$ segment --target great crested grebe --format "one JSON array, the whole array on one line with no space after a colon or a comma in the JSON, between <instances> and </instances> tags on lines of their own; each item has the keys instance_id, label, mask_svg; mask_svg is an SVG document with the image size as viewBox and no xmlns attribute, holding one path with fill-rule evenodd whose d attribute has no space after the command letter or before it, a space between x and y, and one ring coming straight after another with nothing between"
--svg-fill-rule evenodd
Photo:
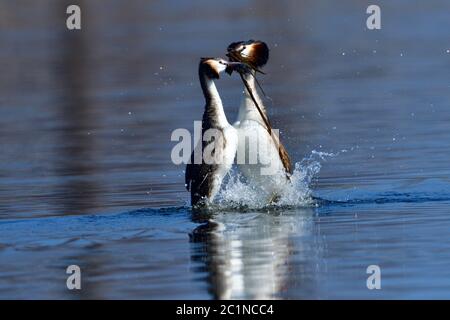
<instances>
[{"instance_id":1,"label":"great crested grebe","mask_svg":"<svg viewBox=\"0 0 450 320\"><path fill-rule=\"evenodd\" d=\"M258 93L256 75L260 68L267 63L269 56L269 50L266 44L261 41L250 40L245 42L235 42L229 45L227 55L232 62L241 62L249 65L252 69L239 70L244 84L244 96L240 106L238 118L234 125L238 133L238 156L237 160L240 170L246 178L249 184L265 192L269 203L276 202L282 192L284 186L290 182L290 176L292 172L292 165L289 156L278 135L273 131L264 105ZM239 155L245 155L249 154L249 159L240 162ZM256 138L259 146L254 150L254 143L248 143L248 139L254 142ZM257 157L254 162L248 161L253 157ZM263 172L266 167L270 167L269 171Z\"/></svg>"},{"instance_id":2,"label":"great crested grebe","mask_svg":"<svg viewBox=\"0 0 450 320\"><path fill-rule=\"evenodd\" d=\"M230 73L235 70L243 73L246 68L242 63L230 62L220 58L201 58L199 66L199 78L206 103L202 120L202 140L196 147L191 156L191 161L187 165L185 175L185 182L187 190L191 192L191 202L192 206L203 204L208 204L212 202L220 189L222 181L225 176L231 168L235 157L238 142L237 131L227 120L223 107L221 99L214 82L215 79L219 79L219 74L226 70ZM200 154L200 160L196 155Z\"/></svg>"}]
</instances>

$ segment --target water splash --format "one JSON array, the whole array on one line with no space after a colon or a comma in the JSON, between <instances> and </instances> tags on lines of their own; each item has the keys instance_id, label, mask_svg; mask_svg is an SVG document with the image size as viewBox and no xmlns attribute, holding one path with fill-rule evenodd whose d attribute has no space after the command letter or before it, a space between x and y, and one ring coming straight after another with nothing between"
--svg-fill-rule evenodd
<instances>
[{"instance_id":1,"label":"water splash","mask_svg":"<svg viewBox=\"0 0 450 320\"><path fill-rule=\"evenodd\" d=\"M294 170L291 178L291 182L285 186L281 195L276 204L270 205L267 204L267 196L257 187L252 186L246 183L245 179L235 168L231 173L223 188L219 194L217 203L215 205L219 209L237 209L242 210L246 208L251 209L277 208L315 206L316 202L312 195L312 191L310 187L313 180L319 173L322 165L321 162L326 161L328 158L337 156L340 153L330 153L313 150L310 155L299 162L295 163ZM345 153L345 150L340 151Z\"/></svg>"}]
</instances>

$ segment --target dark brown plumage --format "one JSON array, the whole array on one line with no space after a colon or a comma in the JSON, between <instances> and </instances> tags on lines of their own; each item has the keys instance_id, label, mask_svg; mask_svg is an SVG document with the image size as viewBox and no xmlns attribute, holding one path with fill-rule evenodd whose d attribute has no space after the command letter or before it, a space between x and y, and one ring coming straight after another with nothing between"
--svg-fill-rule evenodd
<instances>
[{"instance_id":1,"label":"dark brown plumage","mask_svg":"<svg viewBox=\"0 0 450 320\"><path fill-rule=\"evenodd\" d=\"M212 58L208 57L210 58L200 58L199 73L202 73L208 77L212 79L218 79L220 78L218 70L217 70L211 62L212 61L216 58Z\"/></svg>"},{"instance_id":2,"label":"dark brown plumage","mask_svg":"<svg viewBox=\"0 0 450 320\"><path fill-rule=\"evenodd\" d=\"M266 43L261 41L250 40L246 41L234 42L229 45L227 49L228 53L227 54L231 61L242 62L247 64L257 71L266 64L269 58L269 49Z\"/></svg>"},{"instance_id":3,"label":"dark brown plumage","mask_svg":"<svg viewBox=\"0 0 450 320\"><path fill-rule=\"evenodd\" d=\"M186 189L191 192L191 202L192 206L200 205L201 201L211 197L211 188L213 181L213 175L219 166L215 165L210 165L205 163L197 164L194 163L194 151L191 155L191 161L186 167L185 177L185 181ZM208 143L206 143L200 148L204 149Z\"/></svg>"}]
</instances>

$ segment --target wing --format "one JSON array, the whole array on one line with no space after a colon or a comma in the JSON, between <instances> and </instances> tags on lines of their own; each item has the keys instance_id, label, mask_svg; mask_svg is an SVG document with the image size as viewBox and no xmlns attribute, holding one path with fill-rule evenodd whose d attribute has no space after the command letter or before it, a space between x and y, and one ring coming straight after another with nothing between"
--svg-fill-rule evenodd
<instances>
[{"instance_id":1,"label":"wing","mask_svg":"<svg viewBox=\"0 0 450 320\"><path fill-rule=\"evenodd\" d=\"M188 192L191 188L192 179L193 181L194 177L198 176L199 166L194 163L194 159L195 147L191 154L190 160L188 164L186 165L185 176L185 186Z\"/></svg>"},{"instance_id":2,"label":"wing","mask_svg":"<svg viewBox=\"0 0 450 320\"><path fill-rule=\"evenodd\" d=\"M214 165L210 165L202 163L203 164L195 164L192 158L193 154L192 152L191 158L191 162L186 165L185 176L185 186L187 190L193 192L197 192L199 188L203 189L202 187L208 186L208 177L214 170ZM205 190L203 193L207 193Z\"/></svg>"},{"instance_id":3,"label":"wing","mask_svg":"<svg viewBox=\"0 0 450 320\"><path fill-rule=\"evenodd\" d=\"M186 186L188 190L191 194L191 204L195 205L201 200L205 198L210 198L213 184L213 179L215 169L216 171L216 166L202 163L204 164L188 164L186 170Z\"/></svg>"},{"instance_id":4,"label":"wing","mask_svg":"<svg viewBox=\"0 0 450 320\"><path fill-rule=\"evenodd\" d=\"M280 136L273 134L273 132L271 128L267 130L270 133L273 140L278 149L279 156L282 163L286 172L287 173L292 174L292 165L289 154L288 153L286 149L280 140Z\"/></svg>"},{"instance_id":5,"label":"wing","mask_svg":"<svg viewBox=\"0 0 450 320\"><path fill-rule=\"evenodd\" d=\"M269 121L267 129L273 140L278 149L279 156L282 163L289 179L289 174L292 174L293 171L291 162L290 157L286 149L280 140L280 136L273 134L272 128Z\"/></svg>"},{"instance_id":6,"label":"wing","mask_svg":"<svg viewBox=\"0 0 450 320\"><path fill-rule=\"evenodd\" d=\"M279 141L278 149L280 158L287 173L292 174L293 170L291 161L288 153L283 144Z\"/></svg>"},{"instance_id":7,"label":"wing","mask_svg":"<svg viewBox=\"0 0 450 320\"><path fill-rule=\"evenodd\" d=\"M193 164L189 163L186 165L185 176L185 186L188 192L190 189L192 178L195 174L194 169L195 171L195 168Z\"/></svg>"},{"instance_id":8,"label":"wing","mask_svg":"<svg viewBox=\"0 0 450 320\"><path fill-rule=\"evenodd\" d=\"M213 189L214 172L216 172L218 168L218 164L208 164L204 163L196 164L194 157L195 152L203 152L204 148L215 142L212 141L199 143L191 154L190 162L187 164L185 174L185 185L187 190L191 192L191 201L193 205L203 198L206 197L211 197L211 193ZM213 150L212 155L214 156L217 152L221 152L217 155L221 157L223 149L225 145L225 139L221 139L218 146L212 149ZM202 151L198 150L196 149L201 147Z\"/></svg>"}]
</instances>

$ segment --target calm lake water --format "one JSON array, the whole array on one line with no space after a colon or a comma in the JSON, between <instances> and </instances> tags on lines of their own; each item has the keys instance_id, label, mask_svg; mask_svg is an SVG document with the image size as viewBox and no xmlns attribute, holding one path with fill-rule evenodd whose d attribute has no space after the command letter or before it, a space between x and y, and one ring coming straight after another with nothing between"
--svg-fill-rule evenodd
<instances>
[{"instance_id":1,"label":"calm lake water","mask_svg":"<svg viewBox=\"0 0 450 320\"><path fill-rule=\"evenodd\" d=\"M0 3L0 267L0 298L79 299L111 298L166 299L260 298L279 299L338 299L450 298L450 73L450 3L446 1L377 1L382 11L382 30L370 31L365 27L367 1L250 1L196 2L196 7L184 1L70 1L82 7L82 31L68 31L65 27L66 3L47 0L31 1L20 0ZM259 210L215 210L205 213L192 212L188 204L189 195L184 188L184 167L171 163L171 132L178 127L193 130L193 120L200 120L204 104L197 78L198 59L203 56L224 56L228 43L253 38L266 41L272 50L270 60L260 81L272 101L267 100L270 115L294 161L303 163L298 169L305 174L317 204ZM242 90L239 78L225 76L218 83L230 122L236 117ZM66 287L66 267L72 264L81 266L82 290L70 292ZM368 265L378 265L381 270L381 290L369 290L366 285ZM319 172L314 175L306 169L312 163ZM320 157L320 151L334 155Z\"/></svg>"}]
</instances>

